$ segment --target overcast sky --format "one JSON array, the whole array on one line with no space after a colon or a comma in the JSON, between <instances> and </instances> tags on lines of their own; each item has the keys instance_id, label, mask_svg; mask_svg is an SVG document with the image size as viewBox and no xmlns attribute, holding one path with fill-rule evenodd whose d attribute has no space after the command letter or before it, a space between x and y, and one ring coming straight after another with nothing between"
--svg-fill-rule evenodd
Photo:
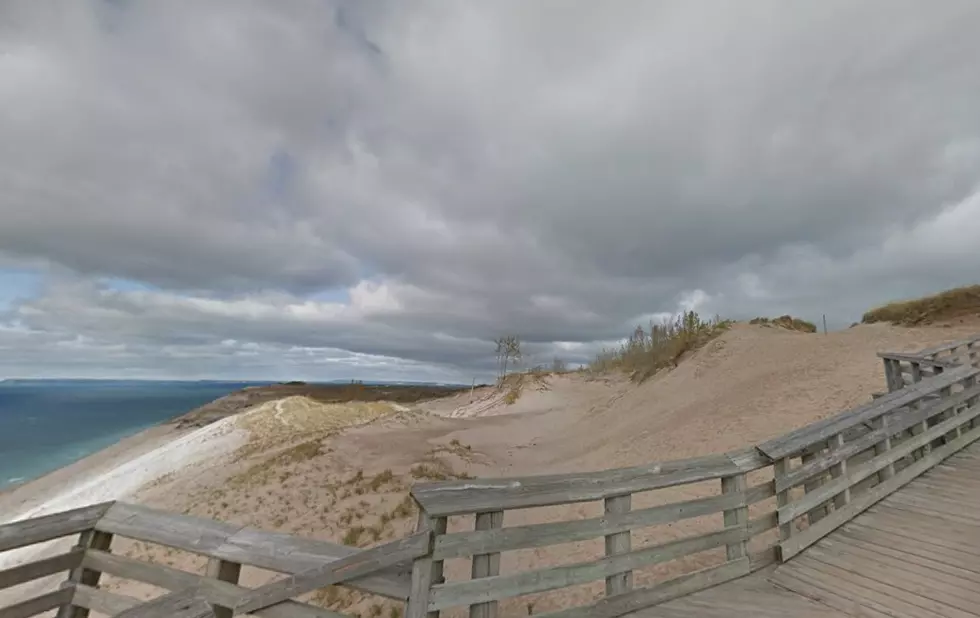
<instances>
[{"instance_id":1,"label":"overcast sky","mask_svg":"<svg viewBox=\"0 0 980 618\"><path fill-rule=\"evenodd\" d=\"M483 2L328 0L171 2L6 0L0 4L0 377L110 377L298 379L365 378L469 381L493 371L493 336L516 332L534 362L582 361L651 316L687 308L737 318L788 313L843 328L875 304L978 281L980 257L980 4L976 0L754 1L698 2L523 0Z\"/></svg>"}]
</instances>

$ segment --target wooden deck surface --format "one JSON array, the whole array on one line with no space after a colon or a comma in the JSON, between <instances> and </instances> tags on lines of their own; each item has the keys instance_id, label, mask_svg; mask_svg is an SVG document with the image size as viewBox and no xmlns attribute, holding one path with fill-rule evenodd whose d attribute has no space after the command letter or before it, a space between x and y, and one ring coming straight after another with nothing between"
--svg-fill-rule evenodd
<instances>
[{"instance_id":1,"label":"wooden deck surface","mask_svg":"<svg viewBox=\"0 0 980 618\"><path fill-rule=\"evenodd\" d=\"M961 451L882 501L784 565L633 614L637 618L734 618L790 616L832 618L980 618L980 441Z\"/></svg>"}]
</instances>

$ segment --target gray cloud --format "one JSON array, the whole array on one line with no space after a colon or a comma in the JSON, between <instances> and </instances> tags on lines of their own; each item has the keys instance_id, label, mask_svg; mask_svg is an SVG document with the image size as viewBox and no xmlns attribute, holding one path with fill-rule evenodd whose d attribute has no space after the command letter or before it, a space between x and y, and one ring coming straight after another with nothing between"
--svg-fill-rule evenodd
<instances>
[{"instance_id":1,"label":"gray cloud","mask_svg":"<svg viewBox=\"0 0 980 618\"><path fill-rule=\"evenodd\" d=\"M560 354L580 360L651 314L675 311L698 289L701 310L739 317L788 312L845 326L875 303L973 281L980 259L976 250L980 170L979 6L966 0L927 7L918 2L716 3L709 8L688 3L568 3L300 2L284 3L5 2L0 9L0 266L29 264L48 285L0 312L0 347L21 356L4 371L60 367L58 344L89 348L110 373L125 367L144 372L257 373L282 361L290 371L323 371L304 350L315 349L345 368L374 359L371 371L467 376L488 368L488 340L503 332L519 332L537 360ZM96 283L107 276L147 285L148 291L113 291ZM248 343L263 347L259 360L236 349ZM133 355L118 366L114 350Z\"/></svg>"}]
</instances>

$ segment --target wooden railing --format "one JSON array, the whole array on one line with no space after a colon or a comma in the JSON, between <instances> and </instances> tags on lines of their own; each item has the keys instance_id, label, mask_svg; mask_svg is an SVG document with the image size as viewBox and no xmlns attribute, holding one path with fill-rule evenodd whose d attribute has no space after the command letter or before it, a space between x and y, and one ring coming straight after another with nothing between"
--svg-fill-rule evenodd
<instances>
[{"instance_id":1,"label":"wooden railing","mask_svg":"<svg viewBox=\"0 0 980 618\"><path fill-rule=\"evenodd\" d=\"M494 618L501 602L575 586L598 585L590 601L536 616L555 618L612 618L745 575L777 560L786 561L927 470L980 437L979 337L913 354L882 354L890 392L868 403L740 452L591 473L455 481L415 485L411 492L421 512L415 534L389 544L363 550L120 503L108 503L0 526L0 553L77 534L79 543L63 552L0 571L0 590L67 571L64 586L0 610L0 618L24 618L57 608L59 618L86 618L89 612L147 618L160 615L229 617L245 613L273 618L304 617L341 618L343 614L292 599L324 586L340 585L406 603L407 618L437 617L442 609L467 606L471 618ZM200 554L209 558L203 575L110 553L110 545L119 536ZM569 564L501 569L502 555L603 539L598 555ZM149 603L98 588L103 573L174 591ZM256 590L238 585L243 565L290 575ZM446 561L469 560L469 577L447 577ZM527 511L553 509L542 521L528 520ZM592 507L592 516L570 515Z\"/></svg>"},{"instance_id":2,"label":"wooden railing","mask_svg":"<svg viewBox=\"0 0 980 618\"><path fill-rule=\"evenodd\" d=\"M307 590L299 587L290 590L290 597L329 585L340 585L399 601L408 601L412 560L429 552L429 538L410 537L382 547L365 551L338 545L116 502L97 505L0 526L0 553L76 534L80 534L78 544L68 552L0 571L0 591L67 570L70 575L62 588L0 609L0 618L24 618L59 607L59 618L85 618L90 610L114 616L141 605L141 600L101 590L97 585L103 573L181 593L191 590L212 605L217 618L229 618L235 609L250 604L258 590L237 586L241 567L249 566L294 576L283 581L293 582L302 577L317 584ZM110 553L110 545L116 536L147 542L206 556L209 560L205 576ZM344 614L282 598L271 605L249 609L251 614L273 618L302 617L340 618ZM322 570L325 565L344 569L333 582ZM380 552L384 557L362 569L362 560Z\"/></svg>"},{"instance_id":3,"label":"wooden railing","mask_svg":"<svg viewBox=\"0 0 980 618\"><path fill-rule=\"evenodd\" d=\"M583 474L463 481L418 485L411 491L424 513L423 527L435 533L432 555L413 572L423 593L410 599L408 617L415 618L453 606L469 605L471 617L495 617L499 600L604 580L606 597L593 604L542 615L551 617L614 616L749 573L754 565L771 562L771 552L748 553L748 542L776 526L774 511L749 520L749 506L775 496L772 481L750 487L748 474L770 466L770 461L752 449L736 453L638 467ZM598 539L605 539L605 555L590 561L501 575L499 570L501 552ZM717 565L652 587L634 589L633 574L635 570L718 548L725 550ZM601 500L604 514L593 518L503 527L506 511L580 503ZM714 529L677 540L634 549L631 544L631 531L714 514L720 515ZM717 486L713 495L634 510L631 499L639 493L714 481ZM441 561L454 558L471 558L471 580L443 582ZM474 531L446 533L448 517L474 515Z\"/></svg>"}]
</instances>

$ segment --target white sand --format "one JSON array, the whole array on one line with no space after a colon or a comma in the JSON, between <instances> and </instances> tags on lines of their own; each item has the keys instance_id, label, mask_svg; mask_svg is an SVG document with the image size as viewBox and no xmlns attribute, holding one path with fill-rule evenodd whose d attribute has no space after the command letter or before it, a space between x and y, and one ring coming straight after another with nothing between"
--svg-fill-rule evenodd
<instances>
[{"instance_id":1,"label":"white sand","mask_svg":"<svg viewBox=\"0 0 980 618\"><path fill-rule=\"evenodd\" d=\"M248 432L238 428L234 417L229 417L180 437L100 474L80 479L73 484L67 484L57 493L40 504L4 517L0 523L15 521L113 500L125 499L156 479L172 473L182 473L197 465L227 454L245 442ZM27 559L49 554L72 541L62 540L0 554L0 568L20 563Z\"/></svg>"}]
</instances>

